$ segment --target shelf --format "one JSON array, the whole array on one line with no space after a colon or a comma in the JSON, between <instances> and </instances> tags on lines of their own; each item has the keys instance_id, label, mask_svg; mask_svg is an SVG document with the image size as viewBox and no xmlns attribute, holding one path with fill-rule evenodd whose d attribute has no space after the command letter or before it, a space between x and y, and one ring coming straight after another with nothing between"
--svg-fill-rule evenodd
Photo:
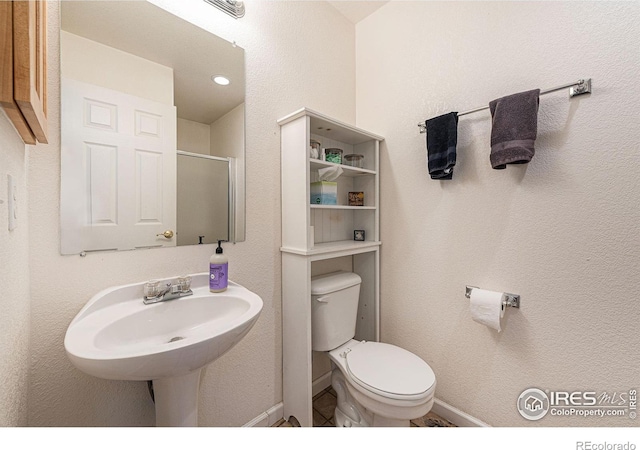
<instances>
[{"instance_id":1,"label":"shelf","mask_svg":"<svg viewBox=\"0 0 640 450\"><path fill-rule=\"evenodd\" d=\"M376 171L368 169L360 168L355 167L346 165L333 163L316 159L310 159L310 166L311 170L318 170L323 168L332 167L339 167L343 169L343 174L340 176L354 177L368 175L375 175Z\"/></svg>"},{"instance_id":2,"label":"shelf","mask_svg":"<svg viewBox=\"0 0 640 450\"><path fill-rule=\"evenodd\" d=\"M307 256L331 255L333 257L337 254L345 253L352 254L362 253L376 250L381 245L381 241L359 241L348 240L344 241L335 241L315 244L313 248L308 250L304 250L282 247L279 249L283 252Z\"/></svg>"},{"instance_id":3,"label":"shelf","mask_svg":"<svg viewBox=\"0 0 640 450\"><path fill-rule=\"evenodd\" d=\"M323 209L346 210L373 210L378 209L374 206L359 206L337 205L330 205L314 204L310 204L310 209Z\"/></svg>"}]
</instances>

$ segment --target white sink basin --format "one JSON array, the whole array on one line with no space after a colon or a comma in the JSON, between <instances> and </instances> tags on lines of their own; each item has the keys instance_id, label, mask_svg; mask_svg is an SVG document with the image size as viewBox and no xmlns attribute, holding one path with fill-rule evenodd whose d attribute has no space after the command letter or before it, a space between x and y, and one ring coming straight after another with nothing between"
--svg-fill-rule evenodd
<instances>
[{"instance_id":1,"label":"white sink basin","mask_svg":"<svg viewBox=\"0 0 640 450\"><path fill-rule=\"evenodd\" d=\"M245 336L259 317L263 304L260 296L231 281L227 290L221 293L209 293L208 273L192 275L192 295L173 300L146 305L142 302L144 282L107 289L95 295L82 309L69 325L64 342L67 354L72 363L83 372L101 378L123 380L153 381L157 408L158 404L158 385L176 386L176 381L182 377L187 377L195 383L196 400L200 369L226 352ZM177 384L184 384L184 379Z\"/></svg>"}]
</instances>

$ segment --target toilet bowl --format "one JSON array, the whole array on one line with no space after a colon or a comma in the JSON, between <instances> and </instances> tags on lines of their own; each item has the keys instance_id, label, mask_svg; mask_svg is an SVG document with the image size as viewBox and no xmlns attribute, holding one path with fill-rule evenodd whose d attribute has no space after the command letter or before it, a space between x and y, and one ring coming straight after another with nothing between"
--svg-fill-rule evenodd
<instances>
[{"instance_id":1,"label":"toilet bowl","mask_svg":"<svg viewBox=\"0 0 640 450\"><path fill-rule=\"evenodd\" d=\"M351 340L345 344L329 352L329 356L334 366L332 374L332 386L338 395L338 401L336 409L336 426L409 426L411 419L422 417L430 411L433 405L436 382L435 375L427 363L412 353L399 347L383 343ZM341 401L340 394L345 395L345 400Z\"/></svg>"},{"instance_id":2,"label":"toilet bowl","mask_svg":"<svg viewBox=\"0 0 640 450\"><path fill-rule=\"evenodd\" d=\"M312 278L312 350L327 352L332 364L332 385L337 395L335 418L336 426L345 427L388 426L410 426L410 420L424 416L433 406L436 382L435 375L429 365L413 353L391 344L354 340L361 278L356 274L343 271Z\"/></svg>"}]
</instances>

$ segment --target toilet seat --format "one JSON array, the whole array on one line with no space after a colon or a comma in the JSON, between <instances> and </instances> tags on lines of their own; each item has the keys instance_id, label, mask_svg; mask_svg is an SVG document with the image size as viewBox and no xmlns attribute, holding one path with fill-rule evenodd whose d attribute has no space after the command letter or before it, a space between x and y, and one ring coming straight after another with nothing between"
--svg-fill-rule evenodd
<instances>
[{"instance_id":1,"label":"toilet seat","mask_svg":"<svg viewBox=\"0 0 640 450\"><path fill-rule=\"evenodd\" d=\"M416 355L404 349L390 344L375 342L362 342L345 349L343 354L346 361L346 367L353 381L368 391L390 399L405 400L417 400L428 396L435 384L435 374L427 363Z\"/></svg>"}]
</instances>

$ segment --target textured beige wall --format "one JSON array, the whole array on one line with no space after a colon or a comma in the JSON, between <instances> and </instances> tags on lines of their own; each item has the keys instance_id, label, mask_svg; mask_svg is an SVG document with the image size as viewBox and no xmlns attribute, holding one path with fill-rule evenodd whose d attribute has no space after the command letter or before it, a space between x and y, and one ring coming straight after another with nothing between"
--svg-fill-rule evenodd
<instances>
[{"instance_id":1,"label":"textured beige wall","mask_svg":"<svg viewBox=\"0 0 640 450\"><path fill-rule=\"evenodd\" d=\"M348 122L355 121L355 28L325 2L277 2L247 1L247 15L236 21L200 0L176 1L156 0L230 41L234 40L246 50L247 98L246 106L247 200L247 241L225 248L230 261L230 277L259 294L264 301L264 309L254 328L235 348L206 368L201 384L199 423L204 426L239 426L254 418L282 400L280 269L280 146L277 119L305 105ZM32 155L29 165L30 233L32 297L32 358L29 394L29 426L129 426L154 424L154 411L145 383L101 380L81 373L70 364L64 352L63 341L66 328L77 312L93 294L109 286L184 273L205 271L214 246L210 245L111 253L90 254L85 257L59 255L59 114L59 82L56 74L58 47L58 4L50 1L50 115L53 143Z\"/></svg>"},{"instance_id":2,"label":"textured beige wall","mask_svg":"<svg viewBox=\"0 0 640 450\"><path fill-rule=\"evenodd\" d=\"M0 206L0 283L3 293L0 298L0 427L13 426L23 426L27 424L27 402L29 359L29 327L30 297L29 280L28 197L27 180L29 152L33 147L24 145L3 111L0 114L0 199L4 201ZM8 232L8 188L7 177L8 173L16 178L18 220L16 229Z\"/></svg>"},{"instance_id":3,"label":"textured beige wall","mask_svg":"<svg viewBox=\"0 0 640 450\"><path fill-rule=\"evenodd\" d=\"M245 114L244 103L239 105L214 122L210 124L210 154L215 156L234 157L238 159L240 164L244 164L244 151L243 153L245 134Z\"/></svg>"},{"instance_id":4,"label":"textured beige wall","mask_svg":"<svg viewBox=\"0 0 640 450\"><path fill-rule=\"evenodd\" d=\"M193 153L197 153L209 155L210 153L210 125L179 118L177 120L177 149L180 150Z\"/></svg>"},{"instance_id":5,"label":"textured beige wall","mask_svg":"<svg viewBox=\"0 0 640 450\"><path fill-rule=\"evenodd\" d=\"M640 386L640 341L637 287L640 282L640 182L640 137L637 75L640 68L640 3L590 2L583 9L574 2L415 2L390 2L356 27L357 124L387 137L381 153L382 275L381 326L383 340L405 347L423 357L435 371L438 384L436 397L494 426L638 426L638 420L546 417L538 422L526 422L516 411L516 398L526 388L620 392ZM536 155L530 164L494 171L489 164L490 114L485 112L459 118L458 163L451 182L430 181L426 167L425 135L418 133L417 123L445 112L470 110L502 96L538 87L545 89L582 78L593 77L593 94L568 100L567 90L541 97ZM500 334L472 321L464 293L466 284L522 294L522 309L507 311Z\"/></svg>"}]
</instances>

